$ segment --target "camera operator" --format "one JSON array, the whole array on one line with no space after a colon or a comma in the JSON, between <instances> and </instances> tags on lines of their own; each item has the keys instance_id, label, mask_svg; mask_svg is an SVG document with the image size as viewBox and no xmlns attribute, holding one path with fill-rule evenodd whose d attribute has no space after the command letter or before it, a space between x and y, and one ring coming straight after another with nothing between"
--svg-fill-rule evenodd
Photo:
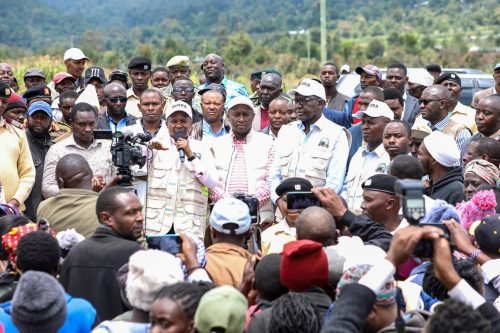
<instances>
[{"instance_id":1,"label":"camera operator","mask_svg":"<svg viewBox=\"0 0 500 333\"><path fill-rule=\"evenodd\" d=\"M216 138L210 142L213 150L218 174L218 185L209 191L210 198L215 202L223 198L231 197L236 193L240 192L257 197L260 209L260 221L274 220L274 215L270 199L270 192L268 184L269 174L274 156L273 141L271 137L265 134L257 132L251 128L255 115L252 102L248 97L239 96L232 99L228 104L227 116L232 128L231 134Z\"/></svg>"},{"instance_id":2,"label":"camera operator","mask_svg":"<svg viewBox=\"0 0 500 333\"><path fill-rule=\"evenodd\" d=\"M155 139L151 141L150 146L154 151L153 158L149 171L146 205L146 235L161 235L169 233L177 233L189 231L202 239L206 228L208 201L208 189L216 186L215 169L212 154L203 148L201 142L187 137L192 125L192 110L189 105L181 101L176 101L168 110L166 114L168 132L160 130Z\"/></svg>"}]
</instances>

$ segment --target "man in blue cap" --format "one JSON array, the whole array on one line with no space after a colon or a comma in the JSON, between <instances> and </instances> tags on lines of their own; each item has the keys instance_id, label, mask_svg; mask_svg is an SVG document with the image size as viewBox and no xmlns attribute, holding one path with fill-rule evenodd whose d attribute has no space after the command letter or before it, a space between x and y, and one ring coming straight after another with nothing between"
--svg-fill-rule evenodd
<instances>
[{"instance_id":1,"label":"man in blue cap","mask_svg":"<svg viewBox=\"0 0 500 333\"><path fill-rule=\"evenodd\" d=\"M43 199L41 189L43 174L45 157L50 147L53 143L50 136L49 132L52 122L52 109L48 103L42 101L38 101L31 104L27 112L27 127L26 134L36 172L35 183L29 196L25 202L26 208L25 214L32 220L36 221L36 214L38 206Z\"/></svg>"}]
</instances>

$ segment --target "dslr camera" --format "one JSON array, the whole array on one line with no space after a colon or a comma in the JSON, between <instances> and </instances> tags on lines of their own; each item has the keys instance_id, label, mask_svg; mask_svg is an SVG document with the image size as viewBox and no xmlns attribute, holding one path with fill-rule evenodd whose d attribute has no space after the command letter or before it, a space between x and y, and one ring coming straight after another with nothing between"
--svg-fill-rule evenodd
<instances>
[{"instance_id":1,"label":"dslr camera","mask_svg":"<svg viewBox=\"0 0 500 333\"><path fill-rule=\"evenodd\" d=\"M257 197L254 195L248 195L244 193L238 192L239 193L234 193L233 197L241 201L247 205L249 209L251 219L251 223L254 224L258 222L259 218L259 205Z\"/></svg>"}]
</instances>

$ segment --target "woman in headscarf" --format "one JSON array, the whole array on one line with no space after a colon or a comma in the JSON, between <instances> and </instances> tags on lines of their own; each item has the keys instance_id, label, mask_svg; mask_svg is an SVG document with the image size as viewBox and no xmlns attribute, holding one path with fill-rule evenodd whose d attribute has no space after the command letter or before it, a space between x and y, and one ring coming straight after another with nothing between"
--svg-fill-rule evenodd
<instances>
[{"instance_id":1,"label":"woman in headscarf","mask_svg":"<svg viewBox=\"0 0 500 333\"><path fill-rule=\"evenodd\" d=\"M466 201L471 200L472 196L477 192L480 186L485 185L493 185L498 186L500 183L500 173L498 167L491 163L485 160L480 159L476 159L471 161L466 165L464 175L464 192Z\"/></svg>"}]
</instances>

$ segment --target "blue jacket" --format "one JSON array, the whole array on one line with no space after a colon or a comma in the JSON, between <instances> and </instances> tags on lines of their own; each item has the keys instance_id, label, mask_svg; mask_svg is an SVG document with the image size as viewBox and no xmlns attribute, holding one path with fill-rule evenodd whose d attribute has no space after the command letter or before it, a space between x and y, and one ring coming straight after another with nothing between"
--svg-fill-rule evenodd
<instances>
[{"instance_id":1,"label":"blue jacket","mask_svg":"<svg viewBox=\"0 0 500 333\"><path fill-rule=\"evenodd\" d=\"M66 321L59 331L59 333L87 333L91 331L97 321L96 318L96 309L87 301L80 298L74 298L66 293L67 313ZM13 333L19 333L18 329L13 324L10 314L12 304L12 300L4 303L0 304L0 323L2 323L6 332Z\"/></svg>"}]
</instances>

